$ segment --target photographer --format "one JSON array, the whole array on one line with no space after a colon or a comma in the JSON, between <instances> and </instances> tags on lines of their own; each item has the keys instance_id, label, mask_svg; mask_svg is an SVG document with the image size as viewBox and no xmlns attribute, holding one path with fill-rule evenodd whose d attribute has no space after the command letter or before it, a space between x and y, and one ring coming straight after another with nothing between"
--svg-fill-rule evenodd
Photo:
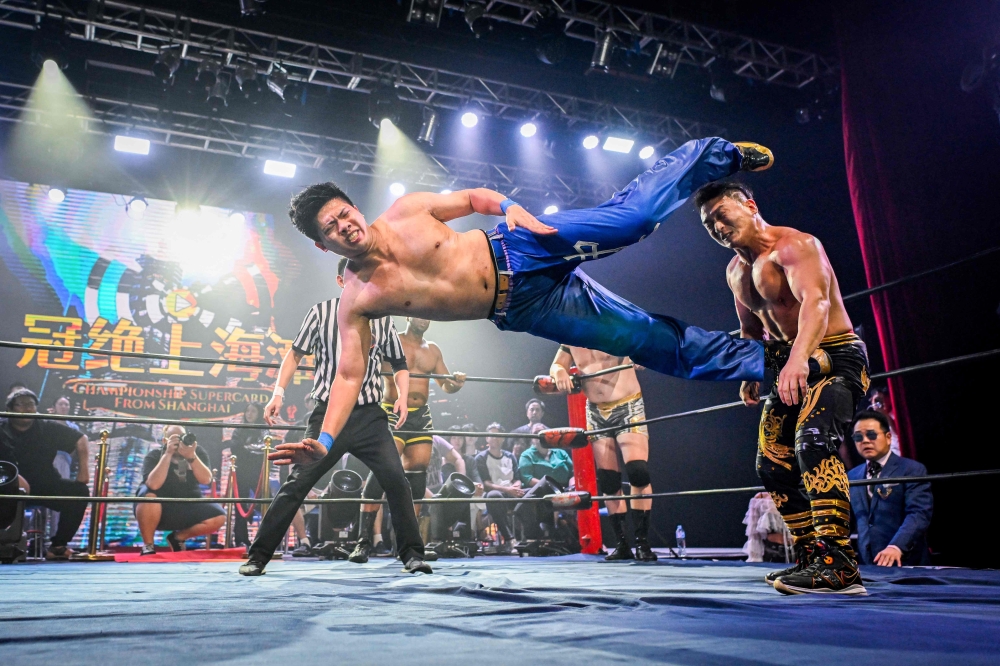
<instances>
[{"instance_id":1,"label":"photographer","mask_svg":"<svg viewBox=\"0 0 1000 666\"><path fill-rule=\"evenodd\" d=\"M210 484L213 475L208 466L208 454L197 443L193 435L180 426L172 425L164 428L162 447L147 454L143 463L143 483L138 492L138 497L197 498L202 496L199 484ZM155 554L154 543L156 529L170 531L166 538L173 551L184 551L186 539L213 533L219 530L225 521L224 510L217 504L137 503L134 510L144 544L141 555Z\"/></svg>"}]
</instances>

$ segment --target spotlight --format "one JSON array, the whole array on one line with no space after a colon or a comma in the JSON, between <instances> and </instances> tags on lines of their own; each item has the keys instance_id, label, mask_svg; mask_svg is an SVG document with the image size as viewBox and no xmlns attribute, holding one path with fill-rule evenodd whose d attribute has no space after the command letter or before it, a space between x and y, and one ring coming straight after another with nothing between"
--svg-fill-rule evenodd
<instances>
[{"instance_id":1,"label":"spotlight","mask_svg":"<svg viewBox=\"0 0 1000 666\"><path fill-rule=\"evenodd\" d=\"M383 120L388 120L398 127L401 113L401 104L393 84L387 80L379 83L369 99L369 119L375 127L380 128Z\"/></svg>"},{"instance_id":2,"label":"spotlight","mask_svg":"<svg viewBox=\"0 0 1000 666\"><path fill-rule=\"evenodd\" d=\"M245 223L246 219L243 213L237 212L232 212L229 217L229 221L235 224L239 224L241 225Z\"/></svg>"},{"instance_id":3,"label":"spotlight","mask_svg":"<svg viewBox=\"0 0 1000 666\"><path fill-rule=\"evenodd\" d=\"M654 155L655 149L653 146L646 146L640 150L639 154L639 158L644 160L648 159Z\"/></svg>"},{"instance_id":4,"label":"spotlight","mask_svg":"<svg viewBox=\"0 0 1000 666\"><path fill-rule=\"evenodd\" d=\"M479 120L478 114L470 111L464 113L461 117L461 121L464 126L468 128L471 128L476 126Z\"/></svg>"},{"instance_id":5,"label":"spotlight","mask_svg":"<svg viewBox=\"0 0 1000 666\"><path fill-rule=\"evenodd\" d=\"M148 155L150 148L150 140L124 135L116 135L114 143L114 149L119 152L123 152L144 155Z\"/></svg>"},{"instance_id":6,"label":"spotlight","mask_svg":"<svg viewBox=\"0 0 1000 666\"><path fill-rule=\"evenodd\" d=\"M425 143L430 146L433 146L437 129L439 124L439 120L437 111L430 107L425 106L422 111L423 120L417 139L418 142Z\"/></svg>"},{"instance_id":7,"label":"spotlight","mask_svg":"<svg viewBox=\"0 0 1000 666\"><path fill-rule=\"evenodd\" d=\"M265 174L270 175L288 178L294 178L296 171L296 165L292 163L287 163L275 160L266 160L263 171Z\"/></svg>"},{"instance_id":8,"label":"spotlight","mask_svg":"<svg viewBox=\"0 0 1000 666\"><path fill-rule=\"evenodd\" d=\"M262 90L260 82L257 78L256 66L252 63L248 61L241 61L236 64L234 75L237 82L246 99L248 99L252 104L256 104L260 101Z\"/></svg>"},{"instance_id":9,"label":"spotlight","mask_svg":"<svg viewBox=\"0 0 1000 666\"><path fill-rule=\"evenodd\" d=\"M717 102L726 103L726 97L724 89L717 85L713 83L710 87L710 97Z\"/></svg>"},{"instance_id":10,"label":"spotlight","mask_svg":"<svg viewBox=\"0 0 1000 666\"><path fill-rule=\"evenodd\" d=\"M440 191L440 194L444 195L449 194L451 194L453 191L450 189L444 189Z\"/></svg>"},{"instance_id":11,"label":"spotlight","mask_svg":"<svg viewBox=\"0 0 1000 666\"><path fill-rule=\"evenodd\" d=\"M230 77L226 74L222 73L217 75L216 79L209 90L207 101L213 112L217 112L228 105L227 101L230 85Z\"/></svg>"},{"instance_id":12,"label":"spotlight","mask_svg":"<svg viewBox=\"0 0 1000 666\"><path fill-rule=\"evenodd\" d=\"M131 218L137 220L142 219L149 204L143 196L134 196L125 205L127 215Z\"/></svg>"},{"instance_id":13,"label":"spotlight","mask_svg":"<svg viewBox=\"0 0 1000 666\"><path fill-rule=\"evenodd\" d=\"M549 215L558 212L559 210L558 206L554 205L549 205L544 209L543 214Z\"/></svg>"},{"instance_id":14,"label":"spotlight","mask_svg":"<svg viewBox=\"0 0 1000 666\"><path fill-rule=\"evenodd\" d=\"M431 26L438 27L444 7L444 0L411 0L409 12L407 16L407 22L421 23Z\"/></svg>"},{"instance_id":15,"label":"spotlight","mask_svg":"<svg viewBox=\"0 0 1000 666\"><path fill-rule=\"evenodd\" d=\"M243 16L257 16L262 15L265 11L265 6L266 0L239 0L240 9Z\"/></svg>"},{"instance_id":16,"label":"spotlight","mask_svg":"<svg viewBox=\"0 0 1000 666\"><path fill-rule=\"evenodd\" d=\"M623 153L629 153L632 149L634 142L633 140L610 136L604 142L603 149L607 151Z\"/></svg>"},{"instance_id":17,"label":"spotlight","mask_svg":"<svg viewBox=\"0 0 1000 666\"><path fill-rule=\"evenodd\" d=\"M606 30L596 44L592 57L591 68L598 70L607 71L613 50L613 45L614 35L613 31Z\"/></svg>"},{"instance_id":18,"label":"spotlight","mask_svg":"<svg viewBox=\"0 0 1000 666\"><path fill-rule=\"evenodd\" d=\"M568 39L564 33L563 26L556 13L547 17L543 17L536 25L537 40L535 50L535 54L540 61L548 65L556 65L565 60L568 50Z\"/></svg>"},{"instance_id":19,"label":"spotlight","mask_svg":"<svg viewBox=\"0 0 1000 666\"><path fill-rule=\"evenodd\" d=\"M284 101L285 99L285 91L289 84L289 79L287 71L279 65L274 63L268 76L267 81L267 88Z\"/></svg>"},{"instance_id":20,"label":"spotlight","mask_svg":"<svg viewBox=\"0 0 1000 666\"><path fill-rule=\"evenodd\" d=\"M663 43L659 43L651 65L648 71L648 75L660 75L668 78L673 79L677 69L680 59L680 53L676 51L670 51L665 48Z\"/></svg>"},{"instance_id":21,"label":"spotlight","mask_svg":"<svg viewBox=\"0 0 1000 666\"><path fill-rule=\"evenodd\" d=\"M398 197L402 196L407 191L404 184L397 182L393 182L389 187L390 192L393 196Z\"/></svg>"},{"instance_id":22,"label":"spotlight","mask_svg":"<svg viewBox=\"0 0 1000 666\"><path fill-rule=\"evenodd\" d=\"M811 118L810 111L808 107L803 107L796 109L795 114L796 122L800 124L805 124L809 123Z\"/></svg>"},{"instance_id":23,"label":"spotlight","mask_svg":"<svg viewBox=\"0 0 1000 666\"><path fill-rule=\"evenodd\" d=\"M215 85L221 68L221 62L217 59L213 57L207 57L198 64L196 75L196 81L209 88Z\"/></svg>"},{"instance_id":24,"label":"spotlight","mask_svg":"<svg viewBox=\"0 0 1000 666\"><path fill-rule=\"evenodd\" d=\"M589 150L597 147L599 143L599 138L595 135L589 135L583 139L583 147Z\"/></svg>"},{"instance_id":25,"label":"spotlight","mask_svg":"<svg viewBox=\"0 0 1000 666\"><path fill-rule=\"evenodd\" d=\"M48 199L53 203L57 204L62 203L65 199L66 195L64 190L60 188L56 187L50 187L47 194Z\"/></svg>"},{"instance_id":26,"label":"spotlight","mask_svg":"<svg viewBox=\"0 0 1000 666\"><path fill-rule=\"evenodd\" d=\"M58 63L54 60L50 59L46 59L42 65L43 72L47 75L52 75L60 71L60 67Z\"/></svg>"},{"instance_id":27,"label":"spotlight","mask_svg":"<svg viewBox=\"0 0 1000 666\"><path fill-rule=\"evenodd\" d=\"M470 29L474 34L476 38L479 38L488 31L492 30L492 26L485 17L486 9L485 5L478 3L468 3L464 11L464 21L468 24Z\"/></svg>"},{"instance_id":28,"label":"spotlight","mask_svg":"<svg viewBox=\"0 0 1000 666\"><path fill-rule=\"evenodd\" d=\"M33 62L40 68L47 72L52 72L56 70L64 70L70 65L65 44L67 39L64 21L45 16L41 18L32 38L31 55Z\"/></svg>"},{"instance_id":29,"label":"spotlight","mask_svg":"<svg viewBox=\"0 0 1000 666\"><path fill-rule=\"evenodd\" d=\"M173 80L175 74L181 63L181 58L180 47L175 45L161 47L152 68L153 74L165 85L170 84Z\"/></svg>"},{"instance_id":30,"label":"spotlight","mask_svg":"<svg viewBox=\"0 0 1000 666\"><path fill-rule=\"evenodd\" d=\"M537 131L537 127L533 122L528 122L523 124L520 128L520 134L524 137L528 138L534 136Z\"/></svg>"}]
</instances>

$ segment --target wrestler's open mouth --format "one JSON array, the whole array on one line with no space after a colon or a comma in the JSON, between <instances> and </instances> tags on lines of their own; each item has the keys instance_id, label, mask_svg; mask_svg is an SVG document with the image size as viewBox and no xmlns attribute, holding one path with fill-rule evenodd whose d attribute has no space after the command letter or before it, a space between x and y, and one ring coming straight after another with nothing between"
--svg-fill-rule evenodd
<instances>
[{"instance_id":1,"label":"wrestler's open mouth","mask_svg":"<svg viewBox=\"0 0 1000 666\"><path fill-rule=\"evenodd\" d=\"M360 231L355 229L347 233L345 237L346 242L351 243L355 243L359 239L360 235Z\"/></svg>"}]
</instances>

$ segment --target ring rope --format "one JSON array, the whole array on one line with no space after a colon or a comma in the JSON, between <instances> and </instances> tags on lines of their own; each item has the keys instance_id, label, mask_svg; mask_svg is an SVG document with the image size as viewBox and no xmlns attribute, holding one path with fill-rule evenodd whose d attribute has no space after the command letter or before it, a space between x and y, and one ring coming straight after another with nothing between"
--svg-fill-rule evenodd
<instances>
[{"instance_id":1,"label":"ring rope","mask_svg":"<svg viewBox=\"0 0 1000 666\"><path fill-rule=\"evenodd\" d=\"M128 503L223 504L243 503L248 504L268 504L274 502L276 498L213 498L207 497L187 498L43 496L33 495L1 495L0 501L23 501L27 502L46 501L74 501L104 503ZM990 469L906 477L891 477L848 481L850 486L925 483L952 479L1000 475L1000 469ZM662 492L639 495L596 495L591 497L592 501L640 500L687 496L695 496L765 491L763 485L725 488ZM437 497L411 500L415 504L493 503L513 503L551 501L554 496L549 495L541 497L501 498L487 499L483 497L455 498ZM305 499L305 504L387 504L387 499L375 500L364 498L320 498Z\"/></svg>"},{"instance_id":2,"label":"ring rope","mask_svg":"<svg viewBox=\"0 0 1000 666\"><path fill-rule=\"evenodd\" d=\"M65 421L173 425L189 427L201 427L261 429L261 424L231 423L211 421L126 417L60 415L39 413L24 413L1 411L0 418L38 419ZM879 379L942 366L1000 355L1000 349L985 351L916 365L871 375L871 379ZM728 403L656 417L630 423L627 427L632 427L739 407L745 405L741 400ZM448 430L421 430L422 434L443 436L500 437L508 438L539 439L541 435L532 433L457 432ZM583 431L588 435L598 435L622 430L623 426L614 426L606 428ZM278 425L270 429L278 431L305 431L306 425Z\"/></svg>"},{"instance_id":3,"label":"ring rope","mask_svg":"<svg viewBox=\"0 0 1000 666\"><path fill-rule=\"evenodd\" d=\"M995 246L958 260L913 274L872 287L843 297L844 302L854 299L875 294L893 287L946 270L951 268L1000 251L1000 246Z\"/></svg>"}]
</instances>

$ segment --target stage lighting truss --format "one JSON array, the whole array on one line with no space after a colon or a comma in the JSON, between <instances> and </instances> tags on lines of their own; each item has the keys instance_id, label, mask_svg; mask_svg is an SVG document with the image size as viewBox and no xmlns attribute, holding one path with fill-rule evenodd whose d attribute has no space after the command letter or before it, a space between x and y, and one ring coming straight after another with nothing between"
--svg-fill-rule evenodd
<instances>
[{"instance_id":1,"label":"stage lighting truss","mask_svg":"<svg viewBox=\"0 0 1000 666\"><path fill-rule=\"evenodd\" d=\"M439 26L444 7L444 0L411 0L409 11L407 15L407 22L423 25L435 27Z\"/></svg>"},{"instance_id":2,"label":"stage lighting truss","mask_svg":"<svg viewBox=\"0 0 1000 666\"><path fill-rule=\"evenodd\" d=\"M91 115L76 118L87 133L112 137L123 132L139 132L154 144L245 159L271 159L279 153L283 161L305 168L332 170L367 177L384 177L378 166L376 144L261 124L236 121L203 113L165 111L154 104L140 103L111 91L108 96L92 95L85 98ZM583 178L555 172L473 160L428 152L430 162L394 170L393 179L408 183L411 190L436 191L466 189L488 186L509 196L542 202L557 200L569 209L595 205L609 198L621 183ZM25 110L32 86L0 81L0 121L33 124L48 122L43 112Z\"/></svg>"},{"instance_id":3,"label":"stage lighting truss","mask_svg":"<svg viewBox=\"0 0 1000 666\"><path fill-rule=\"evenodd\" d=\"M161 47L182 43L180 58L198 62L199 83L212 89L220 73L230 77L238 60L251 61L258 72L264 72L277 62L293 81L370 94L386 79L393 81L398 99L403 102L460 112L472 104L490 117L517 122L536 114L564 121L570 126L583 123L605 132L624 125L671 149L692 138L725 134L724 128L647 109L639 109L608 102L464 74L385 57L204 20L131 2L110 0L88 3L84 9L57 1L56 5L69 38L158 55ZM34 29L41 12L35 0L0 0L0 25ZM503 3L490 2L485 14L475 22L492 21ZM223 108L225 96L215 94L213 108ZM444 2L444 8L465 10L466 5ZM622 32L619 25L614 25L615 34ZM758 79L750 72L742 75Z\"/></svg>"}]
</instances>

